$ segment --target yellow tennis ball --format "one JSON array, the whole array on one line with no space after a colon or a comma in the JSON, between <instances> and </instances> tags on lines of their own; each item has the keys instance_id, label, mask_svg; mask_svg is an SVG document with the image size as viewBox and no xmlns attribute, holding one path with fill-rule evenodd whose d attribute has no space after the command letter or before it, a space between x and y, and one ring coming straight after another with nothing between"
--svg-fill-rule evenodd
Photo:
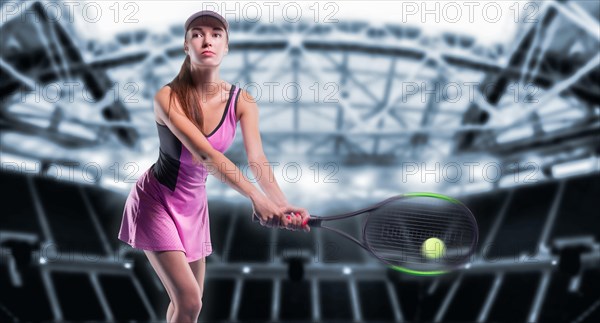
<instances>
[{"instance_id":1,"label":"yellow tennis ball","mask_svg":"<svg viewBox=\"0 0 600 323\"><path fill-rule=\"evenodd\" d=\"M421 251L426 258L431 259L437 259L443 256L446 251L446 247L443 241L437 238L433 237L426 240L422 245Z\"/></svg>"}]
</instances>

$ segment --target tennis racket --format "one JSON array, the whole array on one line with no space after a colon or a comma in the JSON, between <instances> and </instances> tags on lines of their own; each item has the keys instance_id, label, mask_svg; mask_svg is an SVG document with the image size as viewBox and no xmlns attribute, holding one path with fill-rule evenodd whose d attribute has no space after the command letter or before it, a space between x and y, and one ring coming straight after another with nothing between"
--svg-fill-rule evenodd
<instances>
[{"instance_id":1,"label":"tennis racket","mask_svg":"<svg viewBox=\"0 0 600 323\"><path fill-rule=\"evenodd\" d=\"M398 271L414 275L439 275L466 264L474 253L478 240L478 227L472 212L458 200L444 195L433 193L410 193L392 197L371 206L353 212L325 217L311 215L308 225L312 228L323 228L336 233L354 242L375 257ZM327 225L327 223L355 216L363 216L361 237L356 238L345 232ZM254 214L255 222L259 217Z\"/></svg>"}]
</instances>

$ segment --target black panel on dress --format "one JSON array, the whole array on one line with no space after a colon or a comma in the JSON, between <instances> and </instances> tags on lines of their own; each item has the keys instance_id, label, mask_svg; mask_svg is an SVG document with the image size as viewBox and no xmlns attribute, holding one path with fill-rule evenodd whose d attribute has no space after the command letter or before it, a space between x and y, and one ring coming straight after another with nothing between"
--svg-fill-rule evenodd
<instances>
[{"instance_id":1,"label":"black panel on dress","mask_svg":"<svg viewBox=\"0 0 600 323\"><path fill-rule=\"evenodd\" d=\"M162 184L168 187L172 191L174 191L176 186L180 165L180 158L182 147L182 145L178 138L172 133L168 127L157 123L160 144L159 153L159 157L157 161L153 166L153 173L156 179Z\"/></svg>"}]
</instances>

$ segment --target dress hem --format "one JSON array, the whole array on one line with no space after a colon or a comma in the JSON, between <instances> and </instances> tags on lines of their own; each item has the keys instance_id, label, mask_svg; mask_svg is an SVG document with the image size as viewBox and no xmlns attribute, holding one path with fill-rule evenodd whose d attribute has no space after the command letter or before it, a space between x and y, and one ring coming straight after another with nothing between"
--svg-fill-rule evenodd
<instances>
[{"instance_id":1,"label":"dress hem","mask_svg":"<svg viewBox=\"0 0 600 323\"><path fill-rule=\"evenodd\" d=\"M142 245L135 243L131 243L126 241L121 238L118 239L122 241L129 245L133 248L138 249L152 251L182 251L184 254L188 263L196 261L206 257L212 254L212 249L210 252L201 254L198 256L188 256L188 253L184 249L180 247L166 246L158 246Z\"/></svg>"}]
</instances>

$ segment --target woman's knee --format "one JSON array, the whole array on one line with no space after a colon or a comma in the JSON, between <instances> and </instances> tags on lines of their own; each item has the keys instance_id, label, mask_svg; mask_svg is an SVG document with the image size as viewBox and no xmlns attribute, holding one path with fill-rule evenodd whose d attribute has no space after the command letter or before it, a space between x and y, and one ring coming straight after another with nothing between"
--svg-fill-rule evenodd
<instances>
[{"instance_id":1,"label":"woman's knee","mask_svg":"<svg viewBox=\"0 0 600 323\"><path fill-rule=\"evenodd\" d=\"M178 292L176 296L174 301L174 305L177 310L196 315L200 313L202 306L202 295L200 290L197 285L193 287L192 286L184 291Z\"/></svg>"}]
</instances>

